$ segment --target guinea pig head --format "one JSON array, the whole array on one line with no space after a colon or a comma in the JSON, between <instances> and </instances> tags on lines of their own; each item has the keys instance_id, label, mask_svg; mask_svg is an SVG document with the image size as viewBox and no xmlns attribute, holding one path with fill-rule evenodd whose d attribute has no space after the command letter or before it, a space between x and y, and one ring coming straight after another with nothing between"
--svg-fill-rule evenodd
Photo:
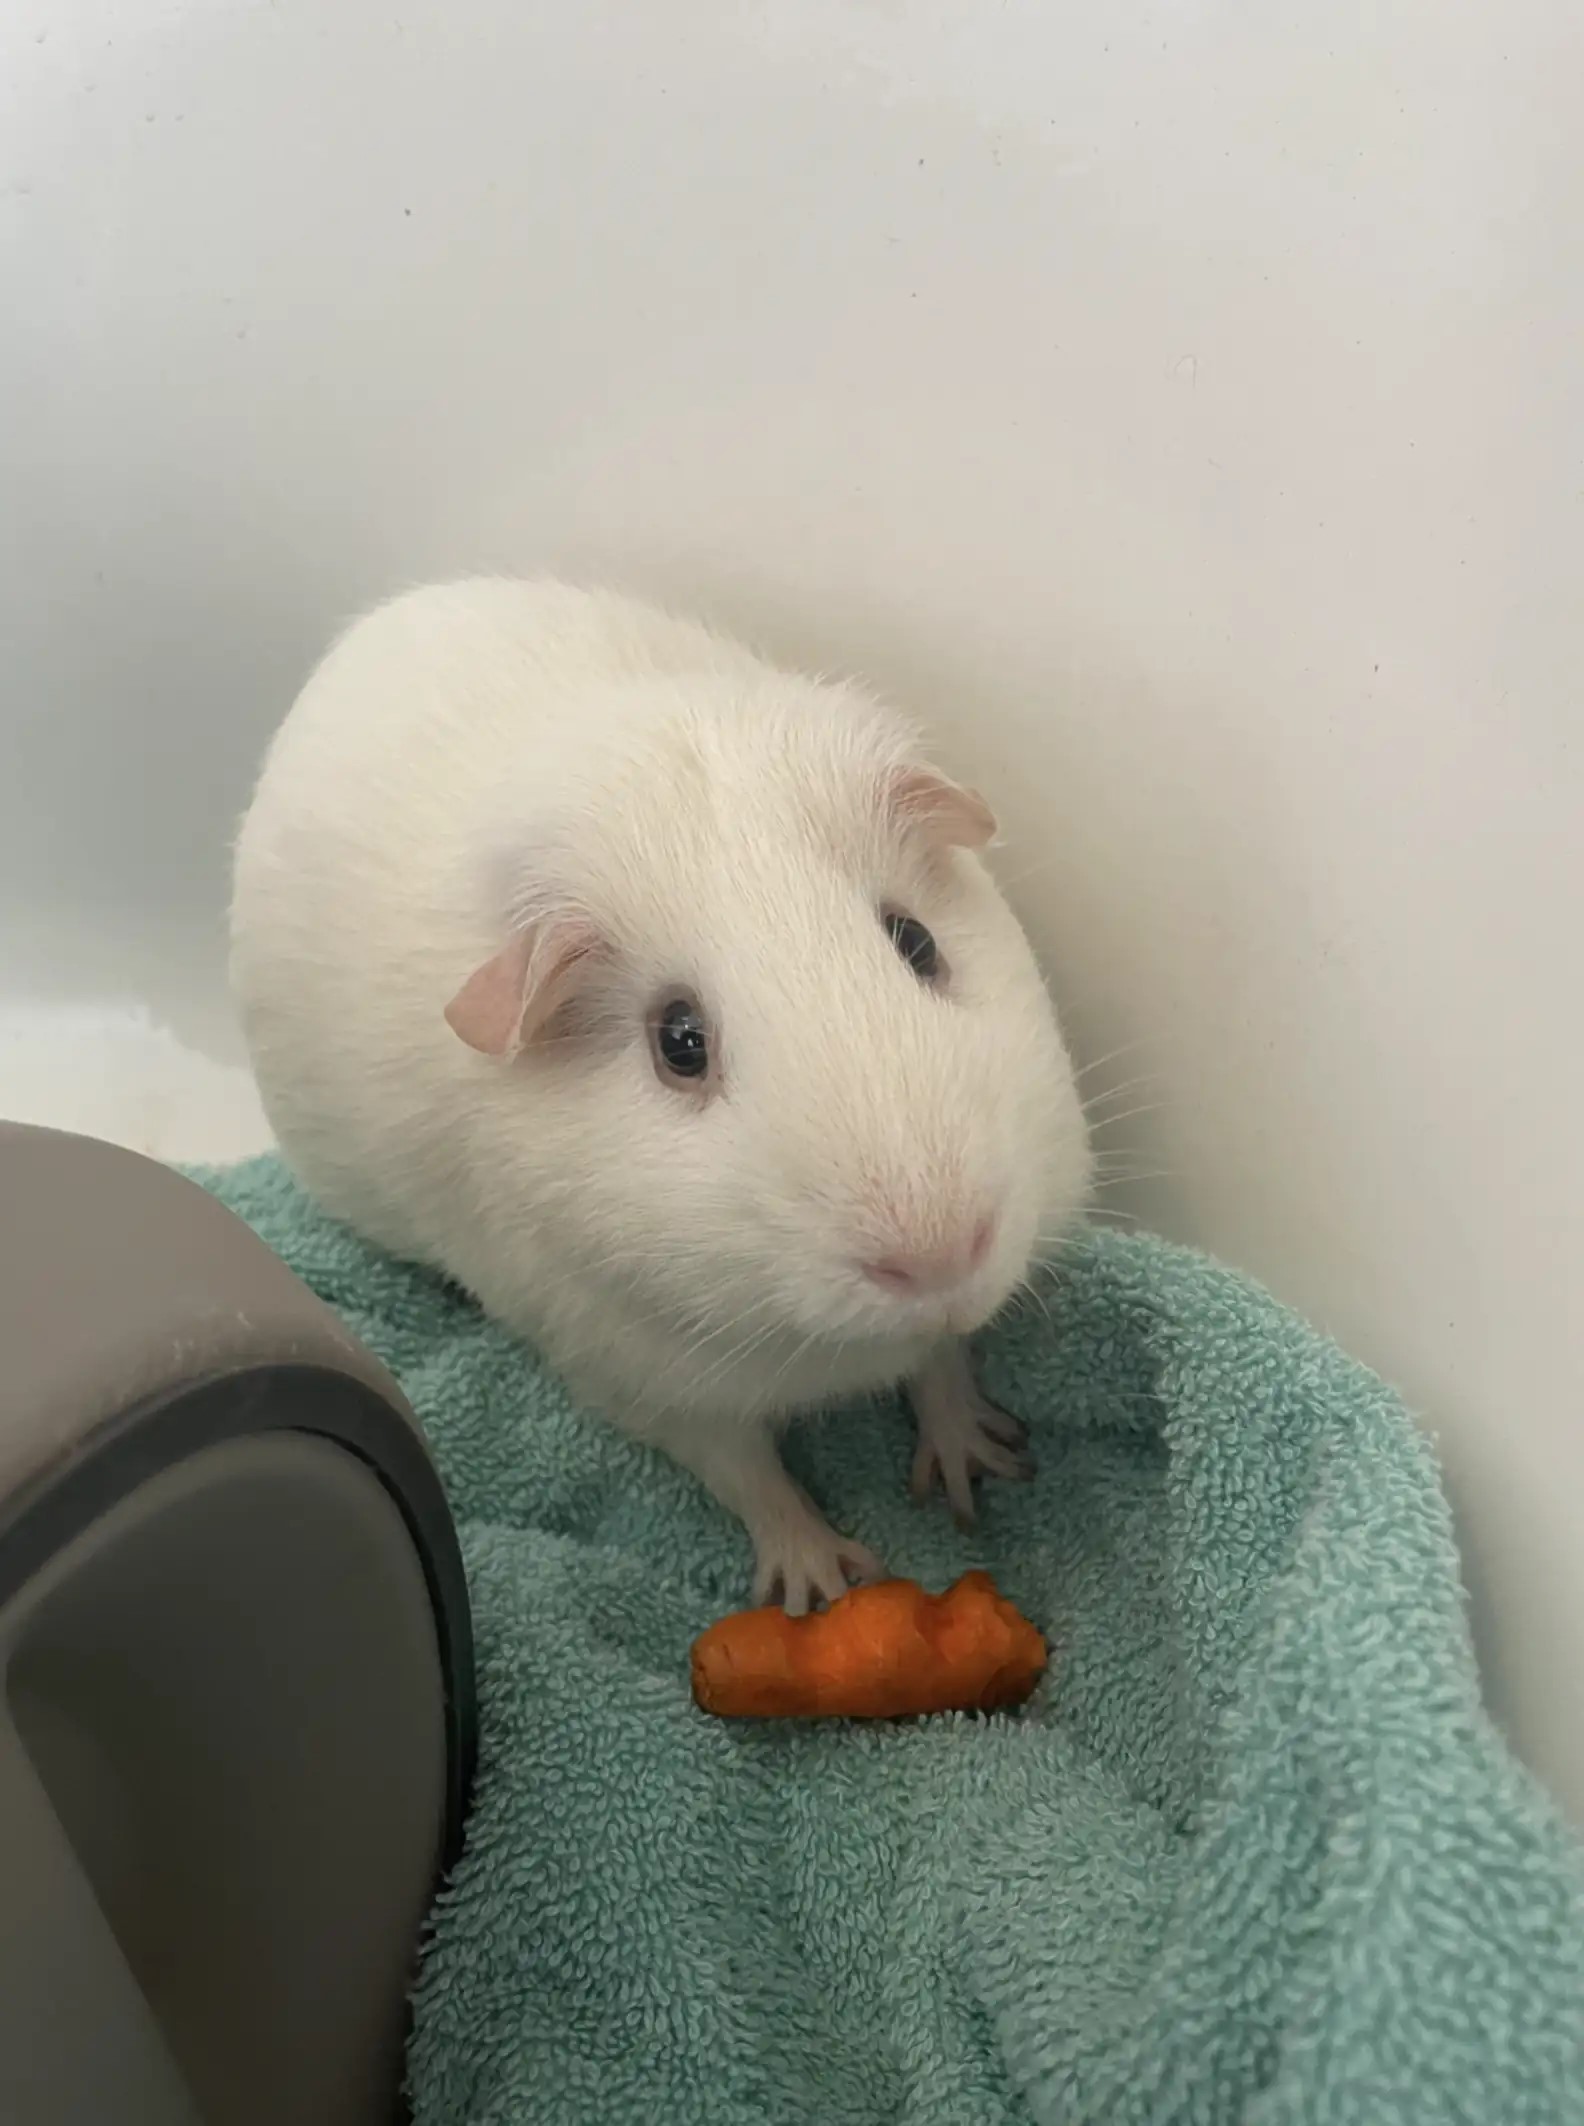
<instances>
[{"instance_id":1,"label":"guinea pig head","mask_svg":"<svg viewBox=\"0 0 1584 2126\"><path fill-rule=\"evenodd\" d=\"M521 856L498 952L462 978L445 1014L455 1035L489 1059L518 1120L508 1153L528 1216L552 1225L569 1258L649 1311L698 1325L702 1363L712 1334L907 1343L975 1329L1003 1305L1081 1207L1091 1170L1082 1112L1054 1014L1025 937L977 854L996 830L986 803L914 757L909 737L878 711L837 716L822 702L779 718L713 720L656 752L568 819L543 824Z\"/></svg>"}]
</instances>

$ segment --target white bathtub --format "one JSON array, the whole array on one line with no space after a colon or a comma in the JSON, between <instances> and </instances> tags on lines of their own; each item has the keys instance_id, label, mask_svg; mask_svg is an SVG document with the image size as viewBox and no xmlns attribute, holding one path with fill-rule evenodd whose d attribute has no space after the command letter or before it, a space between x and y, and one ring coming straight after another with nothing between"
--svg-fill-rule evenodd
<instances>
[{"instance_id":1,"label":"white bathtub","mask_svg":"<svg viewBox=\"0 0 1584 2126\"><path fill-rule=\"evenodd\" d=\"M220 983L225 840L265 733L341 617L398 583L483 566L601 573L699 604L800 659L863 669L916 706L1004 812L1005 868L1082 1050L1119 1087L1103 1136L1142 1175L1111 1202L1252 1268L1398 1381L1439 1437L1461 1522L1490 1697L1537 1768L1584 1813L1584 1372L1578 1314L1584 1138L1579 1109L1584 328L1584 51L1567 0L1479 7L1187 4L1122 9L1043 0L663 0L520 6L503 0L13 0L0 23L0 509L9 539L0 584L0 1106L184 1155L223 1156L262 1139Z\"/></svg>"}]
</instances>

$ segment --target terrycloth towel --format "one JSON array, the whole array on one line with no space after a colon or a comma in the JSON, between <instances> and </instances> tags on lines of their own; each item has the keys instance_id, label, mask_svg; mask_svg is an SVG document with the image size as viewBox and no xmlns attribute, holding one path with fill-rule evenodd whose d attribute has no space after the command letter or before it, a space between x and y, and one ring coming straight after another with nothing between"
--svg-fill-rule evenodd
<instances>
[{"instance_id":1,"label":"terrycloth towel","mask_svg":"<svg viewBox=\"0 0 1584 2126\"><path fill-rule=\"evenodd\" d=\"M1033 1485L990 1489L975 1537L903 1497L910 1428L895 1401L843 1411L793 1432L787 1459L839 1524L930 1586L982 1564L1054 1643L1050 1675L1024 1715L875 1727L715 1724L689 1704L688 1643L746 1591L748 1547L733 1523L678 1470L576 1411L541 1364L435 1279L375 1254L312 1210L272 1159L206 1178L395 1371L427 1427L461 1526L476 1609L482 1700L481 1761L465 1856L438 1904L418 1986L410 2078L419 2126L841 2126L1315 2121L1315 2126L1577 2126L1584 2117L1584 1873L1569 1834L1493 1733L1478 1702L1449 1523L1430 1454L1389 1392L1245 1280L1149 1238L1082 1237L1041 1300L986 1338L987 1388L1029 1423L1041 1470Z\"/></svg>"}]
</instances>

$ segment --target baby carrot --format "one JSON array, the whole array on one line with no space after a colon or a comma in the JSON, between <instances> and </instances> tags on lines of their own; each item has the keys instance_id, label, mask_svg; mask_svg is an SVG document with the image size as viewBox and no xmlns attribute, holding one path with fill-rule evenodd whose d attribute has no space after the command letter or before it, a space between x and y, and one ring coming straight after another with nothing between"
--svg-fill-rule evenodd
<instances>
[{"instance_id":1,"label":"baby carrot","mask_svg":"<svg viewBox=\"0 0 1584 2126\"><path fill-rule=\"evenodd\" d=\"M702 1711L722 1717L803 1717L898 1718L935 1712L989 1710L1020 1704L1031 1693L1047 1661L1047 1646L1038 1631L999 1595L988 1573L973 1570L936 1597L911 1580L893 1579L855 1588L823 1612L792 1619L776 1606L737 1612L718 1620L695 1641L691 1654L692 1694Z\"/></svg>"}]
</instances>

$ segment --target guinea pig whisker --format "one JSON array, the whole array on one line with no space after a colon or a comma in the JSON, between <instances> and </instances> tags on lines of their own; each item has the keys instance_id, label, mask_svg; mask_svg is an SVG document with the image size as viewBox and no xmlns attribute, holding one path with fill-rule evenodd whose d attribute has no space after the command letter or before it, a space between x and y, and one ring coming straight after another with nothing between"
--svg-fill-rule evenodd
<instances>
[{"instance_id":1,"label":"guinea pig whisker","mask_svg":"<svg viewBox=\"0 0 1584 2126\"><path fill-rule=\"evenodd\" d=\"M539 1282L534 1289L540 1293L551 1293L587 1279L587 1266L578 1262L552 1279ZM641 1266L645 1258L629 1253L607 1255L606 1262L616 1266ZM648 1318L674 1320L673 1314L652 1314L649 1309L633 1306L631 1310L640 1320Z\"/></svg>"},{"instance_id":2,"label":"guinea pig whisker","mask_svg":"<svg viewBox=\"0 0 1584 2126\"><path fill-rule=\"evenodd\" d=\"M805 1334L767 1385L764 1398L768 1401L776 1386L816 1343L819 1339L814 1334Z\"/></svg>"},{"instance_id":3,"label":"guinea pig whisker","mask_svg":"<svg viewBox=\"0 0 1584 2126\"><path fill-rule=\"evenodd\" d=\"M686 1347L686 1356L690 1361L724 1336L731 1336L773 1304L771 1295L766 1295L736 1316L711 1328L701 1324L703 1333L690 1340Z\"/></svg>"},{"instance_id":4,"label":"guinea pig whisker","mask_svg":"<svg viewBox=\"0 0 1584 2126\"><path fill-rule=\"evenodd\" d=\"M1054 1318L1048 1300L1033 1281L1026 1279L1012 1294L1012 1304L1016 1305L1026 1299L1034 1303L1047 1323L1054 1326Z\"/></svg>"},{"instance_id":5,"label":"guinea pig whisker","mask_svg":"<svg viewBox=\"0 0 1584 2126\"><path fill-rule=\"evenodd\" d=\"M706 1316L698 1321L699 1335L689 1342L688 1349L690 1354L705 1348L720 1337L734 1332L771 1304L771 1295L764 1295L744 1310L726 1320L711 1324Z\"/></svg>"},{"instance_id":6,"label":"guinea pig whisker","mask_svg":"<svg viewBox=\"0 0 1584 2126\"><path fill-rule=\"evenodd\" d=\"M1095 1071L1147 1045L1149 1038L1141 1036L1123 1044L1088 1062L1073 1073L1074 1083L1079 1083Z\"/></svg>"},{"instance_id":7,"label":"guinea pig whisker","mask_svg":"<svg viewBox=\"0 0 1584 2126\"><path fill-rule=\"evenodd\" d=\"M1003 894L1009 893L1030 880L1049 872L1062 858L1048 855L1013 873L1009 878L996 871L996 883Z\"/></svg>"},{"instance_id":8,"label":"guinea pig whisker","mask_svg":"<svg viewBox=\"0 0 1584 2126\"><path fill-rule=\"evenodd\" d=\"M1105 1116L1091 1126L1095 1131L1117 1125L1126 1120L1160 1111L1164 1104L1158 1101L1135 1106L1119 1113Z\"/></svg>"},{"instance_id":9,"label":"guinea pig whisker","mask_svg":"<svg viewBox=\"0 0 1584 2126\"><path fill-rule=\"evenodd\" d=\"M695 1396L730 1370L733 1365L741 1362L763 1347L779 1332L780 1320L773 1318L742 1342L731 1344L692 1384L691 1391ZM737 1327L761 1310L765 1303L761 1302L738 1319Z\"/></svg>"},{"instance_id":10,"label":"guinea pig whisker","mask_svg":"<svg viewBox=\"0 0 1584 2126\"><path fill-rule=\"evenodd\" d=\"M1124 1094L1159 1084L1158 1074L1151 1073L1138 1075L1117 1085L1089 1095L1082 1103L1082 1112L1087 1116L1106 1103L1121 1098Z\"/></svg>"},{"instance_id":11,"label":"guinea pig whisker","mask_svg":"<svg viewBox=\"0 0 1584 2126\"><path fill-rule=\"evenodd\" d=\"M696 1407L711 1388L729 1375L733 1366L751 1359L769 1339L768 1332L727 1351L723 1358L696 1377L679 1384L677 1392L685 1404Z\"/></svg>"}]
</instances>

